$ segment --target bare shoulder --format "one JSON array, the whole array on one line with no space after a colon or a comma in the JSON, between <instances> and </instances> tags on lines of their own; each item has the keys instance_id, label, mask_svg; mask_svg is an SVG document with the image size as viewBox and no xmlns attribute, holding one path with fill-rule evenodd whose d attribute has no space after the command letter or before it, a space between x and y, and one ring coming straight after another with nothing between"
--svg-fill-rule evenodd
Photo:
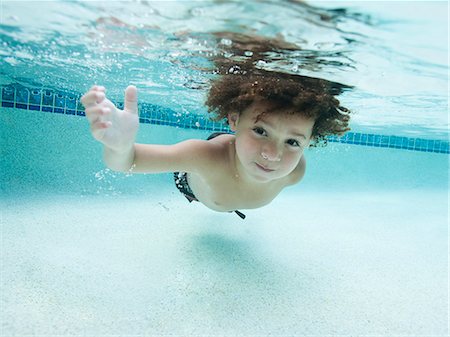
<instances>
[{"instance_id":1,"label":"bare shoulder","mask_svg":"<svg viewBox=\"0 0 450 337\"><path fill-rule=\"evenodd\" d=\"M298 183L304 176L306 169L306 161L305 156L302 156L296 168L289 174L287 182L287 185L293 185Z\"/></svg>"},{"instance_id":2,"label":"bare shoulder","mask_svg":"<svg viewBox=\"0 0 450 337\"><path fill-rule=\"evenodd\" d=\"M216 154L220 154L221 151L228 151L229 146L234 140L235 136L231 134L221 134L209 140L196 139L192 139L185 141L187 146L192 147L206 155L210 155L214 156Z\"/></svg>"},{"instance_id":3,"label":"bare shoulder","mask_svg":"<svg viewBox=\"0 0 450 337\"><path fill-rule=\"evenodd\" d=\"M199 140L203 145L206 152L205 155L208 160L218 164L222 165L224 160L228 161L229 157L230 145L233 145L234 143L235 136L231 134L222 134L209 140Z\"/></svg>"},{"instance_id":4,"label":"bare shoulder","mask_svg":"<svg viewBox=\"0 0 450 337\"><path fill-rule=\"evenodd\" d=\"M207 141L210 142L210 143L219 145L225 148L231 143L229 142L233 142L235 138L235 135L227 133L223 133L225 134L220 134L217 136Z\"/></svg>"},{"instance_id":5,"label":"bare shoulder","mask_svg":"<svg viewBox=\"0 0 450 337\"><path fill-rule=\"evenodd\" d=\"M184 161L190 158L197 164L207 165L217 160L222 156L221 152L223 147L221 143L210 141L198 139L190 139L174 145L176 152L177 156Z\"/></svg>"},{"instance_id":6,"label":"bare shoulder","mask_svg":"<svg viewBox=\"0 0 450 337\"><path fill-rule=\"evenodd\" d=\"M199 173L203 171L203 173L212 171L211 170L215 165L223 166L224 162L228 160L229 156L229 149L234 139L234 135L228 134L223 134L209 140L191 139L183 142L178 150L178 153L182 158L188 156L195 159L191 170ZM180 153L186 151L184 155Z\"/></svg>"}]
</instances>

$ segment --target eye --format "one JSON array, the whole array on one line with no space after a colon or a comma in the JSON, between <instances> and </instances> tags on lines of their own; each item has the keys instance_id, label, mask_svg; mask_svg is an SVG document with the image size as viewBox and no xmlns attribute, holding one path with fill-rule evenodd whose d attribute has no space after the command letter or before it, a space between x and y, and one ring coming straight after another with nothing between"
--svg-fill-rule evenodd
<instances>
[{"instance_id":1,"label":"eye","mask_svg":"<svg viewBox=\"0 0 450 337\"><path fill-rule=\"evenodd\" d=\"M253 130L256 134L264 136L267 135L266 131L261 127L257 127L253 128Z\"/></svg>"},{"instance_id":2,"label":"eye","mask_svg":"<svg viewBox=\"0 0 450 337\"><path fill-rule=\"evenodd\" d=\"M287 141L287 145L288 144L295 147L303 147L300 143L300 142L294 139L290 139Z\"/></svg>"}]
</instances>

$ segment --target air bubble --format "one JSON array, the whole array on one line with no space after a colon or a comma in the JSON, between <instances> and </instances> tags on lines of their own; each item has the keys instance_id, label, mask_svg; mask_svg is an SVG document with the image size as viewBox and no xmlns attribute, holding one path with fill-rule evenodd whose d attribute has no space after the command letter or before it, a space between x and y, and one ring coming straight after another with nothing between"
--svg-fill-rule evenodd
<instances>
[{"instance_id":1,"label":"air bubble","mask_svg":"<svg viewBox=\"0 0 450 337\"><path fill-rule=\"evenodd\" d=\"M256 62L256 66L261 67L263 67L268 64L263 60L259 60Z\"/></svg>"},{"instance_id":2,"label":"air bubble","mask_svg":"<svg viewBox=\"0 0 450 337\"><path fill-rule=\"evenodd\" d=\"M220 40L220 44L228 46L231 46L232 45L232 41L229 39L224 38Z\"/></svg>"}]
</instances>

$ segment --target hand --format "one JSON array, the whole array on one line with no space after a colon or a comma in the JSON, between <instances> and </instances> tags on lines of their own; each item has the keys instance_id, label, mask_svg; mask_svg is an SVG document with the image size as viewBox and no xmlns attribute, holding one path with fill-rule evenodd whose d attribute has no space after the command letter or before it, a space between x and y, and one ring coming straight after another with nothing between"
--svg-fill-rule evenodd
<instances>
[{"instance_id":1,"label":"hand","mask_svg":"<svg viewBox=\"0 0 450 337\"><path fill-rule=\"evenodd\" d=\"M106 98L104 86L93 86L86 94L81 97L81 102L85 108L86 116L90 124L92 136L107 147L117 152L123 152L129 150L134 144L139 125L139 121L137 105L137 90L135 86L128 86L125 91L125 101L123 110L118 109L110 100Z\"/></svg>"}]
</instances>

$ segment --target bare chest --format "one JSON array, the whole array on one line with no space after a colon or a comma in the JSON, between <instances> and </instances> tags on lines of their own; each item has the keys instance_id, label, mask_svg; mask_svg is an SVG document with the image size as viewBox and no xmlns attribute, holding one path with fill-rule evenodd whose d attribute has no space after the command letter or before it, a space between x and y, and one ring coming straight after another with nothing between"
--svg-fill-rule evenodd
<instances>
[{"instance_id":1,"label":"bare chest","mask_svg":"<svg viewBox=\"0 0 450 337\"><path fill-rule=\"evenodd\" d=\"M200 202L211 209L219 211L230 211L238 209L251 209L261 207L271 202L280 192L283 188L277 184L264 184L260 186L243 183L238 177L230 175L223 175L201 176L194 174L189 174L188 178L189 184L194 193Z\"/></svg>"}]
</instances>

